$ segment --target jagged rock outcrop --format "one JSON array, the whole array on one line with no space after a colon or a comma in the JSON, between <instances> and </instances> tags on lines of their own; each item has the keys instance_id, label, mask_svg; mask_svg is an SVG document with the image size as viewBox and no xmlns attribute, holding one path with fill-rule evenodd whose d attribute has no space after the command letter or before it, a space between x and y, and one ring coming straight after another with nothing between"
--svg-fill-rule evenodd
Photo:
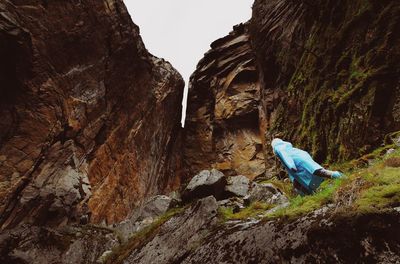
<instances>
[{"instance_id":1,"label":"jagged rock outcrop","mask_svg":"<svg viewBox=\"0 0 400 264\"><path fill-rule=\"evenodd\" d=\"M270 145L271 139L277 135L291 141L297 146L309 150L318 162L345 160L366 154L379 145L386 134L400 129L400 87L399 83L400 39L397 29L400 25L400 4L395 1L364 1L276 0L270 1L256 0L253 9L253 17L249 23L239 26L228 36L212 44L212 48L200 62L196 71L191 78L186 125L185 163L189 170L188 175L194 175L198 170L213 167L234 175L242 174L250 178L260 175L273 176L274 161Z\"/></svg>"},{"instance_id":2,"label":"jagged rock outcrop","mask_svg":"<svg viewBox=\"0 0 400 264\"><path fill-rule=\"evenodd\" d=\"M261 220L233 221L221 225L216 214L217 210L217 203L213 197L208 197L195 203L183 213L170 219L153 234L139 243L121 263L147 263L151 262L163 264L172 263L325 263L329 262L342 263L397 263L400 259L398 252L400 251L400 213L396 209L378 213L354 214L335 213L333 207L325 207L295 220Z\"/></svg>"},{"instance_id":3,"label":"jagged rock outcrop","mask_svg":"<svg viewBox=\"0 0 400 264\"><path fill-rule=\"evenodd\" d=\"M179 186L179 176L176 172L180 162L175 143L179 136L183 82L181 77L170 64L149 54L142 43L138 27L133 24L122 0L46 1L27 1L5 0L0 3L0 164L0 227L5 228L13 227L23 222L28 222L40 225L58 225L62 223L84 221L112 223L124 220L137 205L145 198Z\"/></svg>"},{"instance_id":4,"label":"jagged rock outcrop","mask_svg":"<svg viewBox=\"0 0 400 264\"><path fill-rule=\"evenodd\" d=\"M138 232L142 230L149 225L155 221L161 216L165 214L170 209L177 205L180 202L168 196L162 195L158 195L151 198L147 201L140 207L134 210L131 216L126 220L120 223L114 225L113 228L117 234L118 234L122 241L126 242L133 234Z\"/></svg>"},{"instance_id":5,"label":"jagged rock outcrop","mask_svg":"<svg viewBox=\"0 0 400 264\"><path fill-rule=\"evenodd\" d=\"M225 194L225 188L227 184L227 179L225 175L221 172L214 169L210 171L205 170L194 176L184 190L182 195L182 199L187 202L192 201L196 199L204 198L211 195L218 199L222 199Z\"/></svg>"},{"instance_id":6,"label":"jagged rock outcrop","mask_svg":"<svg viewBox=\"0 0 400 264\"><path fill-rule=\"evenodd\" d=\"M353 263L354 261L362 263L395 263L400 261L399 250L399 221L400 215L396 210L385 214L377 214L338 216L332 215L324 208L314 213L296 220L290 223L275 221L269 221L238 223L232 223L208 236L196 249L188 253L182 263L311 263ZM391 226L387 229L381 227Z\"/></svg>"},{"instance_id":7,"label":"jagged rock outcrop","mask_svg":"<svg viewBox=\"0 0 400 264\"><path fill-rule=\"evenodd\" d=\"M210 196L196 202L181 214L167 221L160 229L158 233L154 236L145 244L133 250L123 262L127 264L133 263L137 264L142 263L181 263L191 251L195 250L199 244L210 232L209 228L215 225L218 221L217 213L218 205L214 197ZM206 262L198 262L201 263L208 263Z\"/></svg>"},{"instance_id":8,"label":"jagged rock outcrop","mask_svg":"<svg viewBox=\"0 0 400 264\"><path fill-rule=\"evenodd\" d=\"M400 3L396 1L366 1L362 0L348 1L342 0L338 1L304 0L299 1L283 0L256 0L253 9L253 16L250 23L250 33L253 49L257 57L261 89L261 116L263 117L266 134L264 138L266 142L276 133L311 151L314 157L320 161L324 160L333 161L353 158L367 153L380 144L387 133L398 130L400 126L399 110L400 100L399 70L400 62L400 36L397 30L400 26Z\"/></svg>"},{"instance_id":9,"label":"jagged rock outcrop","mask_svg":"<svg viewBox=\"0 0 400 264\"><path fill-rule=\"evenodd\" d=\"M187 175L192 176L205 169L215 168L230 176L243 175L253 179L257 176L263 175L265 170L261 132L258 110L260 98L258 76L255 65L254 55L250 45L248 30L248 25L239 25L227 36L212 43L211 49L199 63L197 69L191 78L189 90L187 115L185 125L185 147L184 152Z\"/></svg>"}]
</instances>

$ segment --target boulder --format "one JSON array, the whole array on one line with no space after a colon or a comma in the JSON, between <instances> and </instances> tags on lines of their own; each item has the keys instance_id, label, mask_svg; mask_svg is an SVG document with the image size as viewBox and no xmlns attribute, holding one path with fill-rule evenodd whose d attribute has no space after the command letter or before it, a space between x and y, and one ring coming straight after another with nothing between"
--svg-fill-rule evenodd
<instances>
[{"instance_id":1,"label":"boulder","mask_svg":"<svg viewBox=\"0 0 400 264\"><path fill-rule=\"evenodd\" d=\"M174 207L178 202L177 200L168 196L163 195L159 195L151 198L140 208L136 209L130 218L118 224L113 225L114 230L118 233L122 240L125 241L135 233L140 231L151 224L161 216L165 214L170 208Z\"/></svg>"},{"instance_id":2,"label":"boulder","mask_svg":"<svg viewBox=\"0 0 400 264\"><path fill-rule=\"evenodd\" d=\"M218 223L218 205L216 199L212 196L210 196L195 202L182 213L172 218L162 225L159 230L152 236L148 240L142 247L138 247L132 250L129 255L123 262L127 264L167 263L181 263L188 253L194 250L199 246L206 241L207 237L211 234L213 229ZM213 262L203 261L198 263L215 263Z\"/></svg>"},{"instance_id":3,"label":"boulder","mask_svg":"<svg viewBox=\"0 0 400 264\"><path fill-rule=\"evenodd\" d=\"M244 199L245 205L249 205L253 202L258 201L273 204L283 204L288 202L288 200L286 196L278 189L272 184L268 183L261 184L257 183L252 183L251 189L249 193Z\"/></svg>"},{"instance_id":4,"label":"boulder","mask_svg":"<svg viewBox=\"0 0 400 264\"><path fill-rule=\"evenodd\" d=\"M248 195L250 185L250 181L247 177L240 175L241 176L236 176L228 178L228 183L226 187L225 186L225 190L229 196L246 197L244 196Z\"/></svg>"},{"instance_id":5,"label":"boulder","mask_svg":"<svg viewBox=\"0 0 400 264\"><path fill-rule=\"evenodd\" d=\"M168 211L168 209L170 209L173 204L176 204L176 201L172 198L165 195L160 195L150 198L145 204L142 210L140 215L139 220L142 220L148 218L153 218L153 219L162 215Z\"/></svg>"},{"instance_id":6,"label":"boulder","mask_svg":"<svg viewBox=\"0 0 400 264\"><path fill-rule=\"evenodd\" d=\"M225 188L227 184L227 179L225 175L221 172L214 169L210 171L206 170L202 171L194 177L192 179L184 191L182 196L183 200L187 202L192 200L199 199L209 196L214 196L218 200L224 199L225 193Z\"/></svg>"}]
</instances>

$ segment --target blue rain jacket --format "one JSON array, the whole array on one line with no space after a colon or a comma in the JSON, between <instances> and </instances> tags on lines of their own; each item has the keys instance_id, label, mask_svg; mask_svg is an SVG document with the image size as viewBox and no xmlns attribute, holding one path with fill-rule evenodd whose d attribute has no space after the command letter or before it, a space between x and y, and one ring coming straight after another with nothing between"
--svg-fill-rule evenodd
<instances>
[{"instance_id":1,"label":"blue rain jacket","mask_svg":"<svg viewBox=\"0 0 400 264\"><path fill-rule=\"evenodd\" d=\"M322 166L315 162L312 158L307 152L293 147L291 143L284 141L280 139L274 139L272 143L273 151L281 161L288 172L290 180L293 182L295 180L311 193L315 191L320 185L324 180L324 179L313 174L317 170L322 169Z\"/></svg>"}]
</instances>

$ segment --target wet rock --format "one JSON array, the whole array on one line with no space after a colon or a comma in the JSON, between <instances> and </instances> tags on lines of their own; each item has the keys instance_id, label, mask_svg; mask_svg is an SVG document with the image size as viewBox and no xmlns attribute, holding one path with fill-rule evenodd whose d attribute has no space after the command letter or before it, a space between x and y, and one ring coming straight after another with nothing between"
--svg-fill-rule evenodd
<instances>
[{"instance_id":1,"label":"wet rock","mask_svg":"<svg viewBox=\"0 0 400 264\"><path fill-rule=\"evenodd\" d=\"M284 204L288 202L288 200L286 196L280 192L280 190L276 188L273 184L265 183L260 184L258 183L252 183L251 189L249 195L247 195L244 199L245 205L247 206L254 202L258 201L271 204Z\"/></svg>"},{"instance_id":2,"label":"wet rock","mask_svg":"<svg viewBox=\"0 0 400 264\"><path fill-rule=\"evenodd\" d=\"M182 197L184 201L191 201L195 199L200 199L212 195L218 200L223 199L225 192L225 188L227 184L227 179L225 175L221 172L214 169L210 171L206 170L202 171L194 177L192 179L187 186L184 191Z\"/></svg>"},{"instance_id":3,"label":"wet rock","mask_svg":"<svg viewBox=\"0 0 400 264\"><path fill-rule=\"evenodd\" d=\"M236 176L232 177L228 177L228 183L225 188L225 190L230 197L230 195L234 196L243 197L247 195L249 191L250 185L250 181L247 177L243 176Z\"/></svg>"}]
</instances>

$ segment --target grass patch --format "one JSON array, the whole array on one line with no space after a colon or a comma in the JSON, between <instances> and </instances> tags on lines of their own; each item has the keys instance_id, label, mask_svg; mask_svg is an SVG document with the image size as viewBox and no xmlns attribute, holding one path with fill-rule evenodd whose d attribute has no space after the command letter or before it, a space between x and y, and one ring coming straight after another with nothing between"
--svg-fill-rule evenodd
<instances>
[{"instance_id":1,"label":"grass patch","mask_svg":"<svg viewBox=\"0 0 400 264\"><path fill-rule=\"evenodd\" d=\"M332 181L326 181L322 183L318 191L314 195L304 196L297 196L291 199L288 207L280 209L268 216L270 218L286 217L291 218L306 214L319 208L329 203L333 202L333 195L338 188L341 184L342 180L336 180Z\"/></svg>"},{"instance_id":2,"label":"grass patch","mask_svg":"<svg viewBox=\"0 0 400 264\"><path fill-rule=\"evenodd\" d=\"M277 188L284 194L289 198L292 198L296 196L295 192L294 192L292 183L289 181L283 181L276 178L271 178L273 179L270 179L259 182L261 184L272 184Z\"/></svg>"},{"instance_id":3,"label":"grass patch","mask_svg":"<svg viewBox=\"0 0 400 264\"><path fill-rule=\"evenodd\" d=\"M397 163L400 159L400 153L397 151L394 155L380 162L374 166L366 170L364 178L369 183L369 187L362 190L355 204L356 209L360 211L370 211L387 207L400 205L400 170L396 167Z\"/></svg>"},{"instance_id":4,"label":"grass patch","mask_svg":"<svg viewBox=\"0 0 400 264\"><path fill-rule=\"evenodd\" d=\"M219 210L219 214L223 221L234 220L242 220L244 219L257 217L258 215L263 214L268 210L273 208L275 206L270 204L256 201L258 202L254 202L249 206L243 209L236 213L233 212L233 208L227 207L220 207Z\"/></svg>"},{"instance_id":5,"label":"grass patch","mask_svg":"<svg viewBox=\"0 0 400 264\"><path fill-rule=\"evenodd\" d=\"M267 216L269 218L276 218L283 217L292 218L307 214L327 204L336 202L340 197L345 195L354 196L355 198L349 209L361 212L375 211L386 208L400 205L400 169L400 149L395 150L394 152L388 155L383 155L389 149L394 147L392 144L378 149L370 154L366 155L370 159L368 167L363 168L357 167L357 163L353 161L333 166L342 170L346 176L346 178L334 180L328 180L322 183L319 189L314 195L306 196L298 196L290 199L290 205L275 212ZM357 186L357 188L350 188L353 186Z\"/></svg>"},{"instance_id":6,"label":"grass patch","mask_svg":"<svg viewBox=\"0 0 400 264\"><path fill-rule=\"evenodd\" d=\"M175 208L177 209L172 209L168 211L168 212L161 216L155 221L151 224L140 231L136 233L125 243L113 249L111 254L104 260L103 264L118 264L122 263L130 255L133 250L142 244L154 237L161 226L170 219L174 216L182 212L185 208Z\"/></svg>"}]
</instances>

